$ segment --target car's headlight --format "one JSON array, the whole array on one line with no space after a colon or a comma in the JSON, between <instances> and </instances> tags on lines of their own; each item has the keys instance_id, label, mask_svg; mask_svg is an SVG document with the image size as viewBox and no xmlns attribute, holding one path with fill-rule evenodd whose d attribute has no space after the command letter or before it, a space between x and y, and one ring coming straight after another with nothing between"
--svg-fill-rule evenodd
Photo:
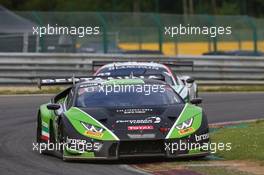
<instances>
[{"instance_id":1,"label":"car's headlight","mask_svg":"<svg viewBox=\"0 0 264 175\"><path fill-rule=\"evenodd\" d=\"M180 130L186 129L191 127L194 119L193 117L185 121L180 124L176 125L176 127L179 131Z\"/></svg>"},{"instance_id":2,"label":"car's headlight","mask_svg":"<svg viewBox=\"0 0 264 175\"><path fill-rule=\"evenodd\" d=\"M98 137L102 137L103 135L103 133L105 129L102 128L97 126L92 125L87 123L81 122L81 123L86 130L85 133L85 135L89 136Z\"/></svg>"}]
</instances>

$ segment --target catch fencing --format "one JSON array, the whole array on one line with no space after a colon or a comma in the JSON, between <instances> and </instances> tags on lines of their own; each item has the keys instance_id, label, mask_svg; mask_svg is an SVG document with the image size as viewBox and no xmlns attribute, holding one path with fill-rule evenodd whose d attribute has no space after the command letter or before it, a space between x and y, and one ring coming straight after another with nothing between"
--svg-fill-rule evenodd
<instances>
[{"instance_id":1,"label":"catch fencing","mask_svg":"<svg viewBox=\"0 0 264 175\"><path fill-rule=\"evenodd\" d=\"M264 19L258 19L247 16L234 16L184 15L149 13L138 13L96 12L56 12L24 11L13 12L6 10L0 12L3 21L0 25L0 52L39 52L58 53L62 52L73 53L120 53L133 50L138 53L146 51L150 51L160 53L167 55L200 55L209 52L241 50L264 51L264 34L263 30L264 24ZM73 27L100 27L100 34L96 35L87 35L83 36L71 35L66 37L62 34L39 36L34 34L33 28L40 27L46 27L49 25L55 27L61 26L70 28ZM210 35L194 34L177 35L173 36L165 34L165 28L178 28L179 30L180 25L187 27L204 28L211 28L215 32L214 27L231 27L231 33L219 35L212 37Z\"/></svg>"}]
</instances>

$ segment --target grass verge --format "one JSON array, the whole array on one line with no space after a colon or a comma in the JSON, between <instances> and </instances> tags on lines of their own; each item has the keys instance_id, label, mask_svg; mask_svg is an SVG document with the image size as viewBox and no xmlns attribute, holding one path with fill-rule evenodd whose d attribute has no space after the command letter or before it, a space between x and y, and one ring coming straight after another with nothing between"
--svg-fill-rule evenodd
<instances>
[{"instance_id":1,"label":"grass verge","mask_svg":"<svg viewBox=\"0 0 264 175\"><path fill-rule=\"evenodd\" d=\"M260 121L250 123L233 126L228 127L220 129L217 131L212 133L211 136L211 140L212 142L216 142L231 143L233 148L229 151L221 151L217 153L217 156L224 158L226 160L243 160L262 161L263 164L264 162L264 151L263 147L264 143L264 120L258 120Z\"/></svg>"},{"instance_id":2,"label":"grass verge","mask_svg":"<svg viewBox=\"0 0 264 175\"><path fill-rule=\"evenodd\" d=\"M214 129L210 135L212 143L231 143L232 150L228 151L218 151L215 155L216 159L193 159L174 161L156 163L152 163L148 164L138 165L141 169L154 174L177 174L181 170L186 170L185 175L189 170L190 174L209 175L262 175L264 171L264 151L263 147L264 143L264 120L260 120L255 122L232 125ZM222 159L217 159L220 157Z\"/></svg>"},{"instance_id":3,"label":"grass verge","mask_svg":"<svg viewBox=\"0 0 264 175\"><path fill-rule=\"evenodd\" d=\"M0 87L0 95L7 95L24 94L54 94L58 93L64 89L66 87L51 86L53 87L44 87L41 89L37 88L39 87L29 86L12 86L7 87Z\"/></svg>"},{"instance_id":4,"label":"grass verge","mask_svg":"<svg viewBox=\"0 0 264 175\"><path fill-rule=\"evenodd\" d=\"M210 135L212 143L231 143L233 148L229 151L218 151L215 155L224 159L223 164L230 164L230 166L216 167L218 166L206 167L190 167L189 169L202 174L209 175L223 175L221 174L230 175L238 175L257 174L261 171L257 169L260 168L264 165L264 151L263 147L264 143L264 120L259 120L259 121L231 126L228 126L217 130ZM235 166L233 165L238 163L239 164L244 163L241 165Z\"/></svg>"}]
</instances>

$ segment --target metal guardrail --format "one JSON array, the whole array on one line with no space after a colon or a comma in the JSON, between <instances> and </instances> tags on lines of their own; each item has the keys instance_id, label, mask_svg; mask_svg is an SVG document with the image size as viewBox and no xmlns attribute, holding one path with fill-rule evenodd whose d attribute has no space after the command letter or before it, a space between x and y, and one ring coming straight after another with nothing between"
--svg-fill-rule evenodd
<instances>
[{"instance_id":1,"label":"metal guardrail","mask_svg":"<svg viewBox=\"0 0 264 175\"><path fill-rule=\"evenodd\" d=\"M193 77L201 84L227 84L231 85L248 84L264 84L264 57L241 57L219 56L182 56L174 57L151 55L128 55L82 54L56 53L0 53L0 84L8 85L9 84L31 84L36 82L38 78L51 77L63 77L67 76L71 77L74 73L75 76L92 75L92 62L95 61L142 61L152 62L167 61L193 61L194 65L193 70L185 67L177 67L172 69L176 74L183 75L189 75Z\"/></svg>"}]
</instances>

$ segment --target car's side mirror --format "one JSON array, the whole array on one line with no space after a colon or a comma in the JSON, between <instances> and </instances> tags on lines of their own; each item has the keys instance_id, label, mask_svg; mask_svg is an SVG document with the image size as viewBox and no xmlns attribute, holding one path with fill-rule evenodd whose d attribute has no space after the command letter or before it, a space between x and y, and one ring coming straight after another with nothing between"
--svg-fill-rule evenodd
<instances>
[{"instance_id":1,"label":"car's side mirror","mask_svg":"<svg viewBox=\"0 0 264 175\"><path fill-rule=\"evenodd\" d=\"M192 84L194 81L194 79L193 78L190 78L186 79L186 81L188 84Z\"/></svg>"},{"instance_id":2,"label":"car's side mirror","mask_svg":"<svg viewBox=\"0 0 264 175\"><path fill-rule=\"evenodd\" d=\"M53 103L49 104L48 103L47 108L50 110L56 110L60 109L61 106L58 104L51 104Z\"/></svg>"},{"instance_id":3,"label":"car's side mirror","mask_svg":"<svg viewBox=\"0 0 264 175\"><path fill-rule=\"evenodd\" d=\"M195 99L191 99L190 102L192 104L193 104L197 105L202 103L202 99L200 98L193 98Z\"/></svg>"}]
</instances>

